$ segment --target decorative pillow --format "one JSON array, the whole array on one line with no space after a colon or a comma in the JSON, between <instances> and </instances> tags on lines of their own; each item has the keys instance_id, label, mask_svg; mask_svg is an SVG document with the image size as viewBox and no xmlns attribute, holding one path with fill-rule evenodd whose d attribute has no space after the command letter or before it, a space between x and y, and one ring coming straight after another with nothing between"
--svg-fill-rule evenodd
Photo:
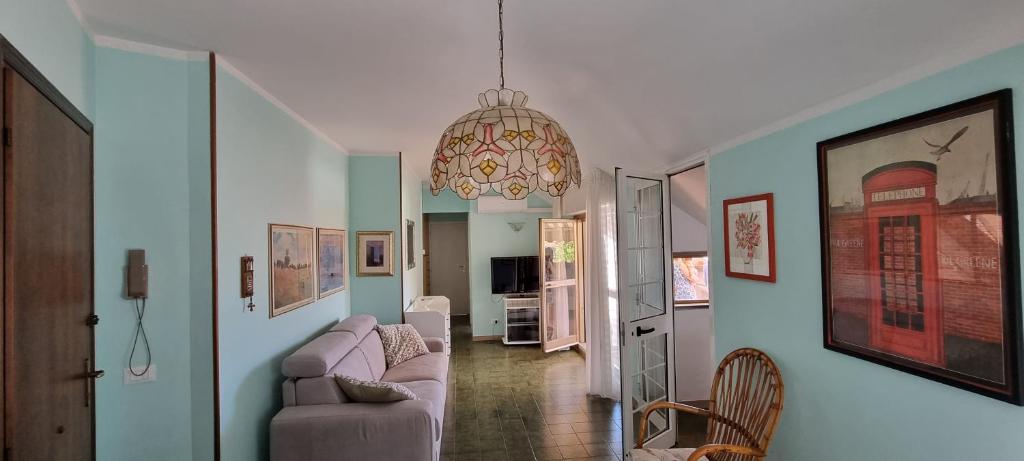
<instances>
[{"instance_id":1,"label":"decorative pillow","mask_svg":"<svg viewBox=\"0 0 1024 461\"><path fill-rule=\"evenodd\" d=\"M390 368L412 358L430 353L423 339L411 324L397 324L395 325L378 325L377 329L380 335L383 345L386 362L386 367Z\"/></svg>"},{"instance_id":2,"label":"decorative pillow","mask_svg":"<svg viewBox=\"0 0 1024 461\"><path fill-rule=\"evenodd\" d=\"M368 403L391 402L405 400L417 400L417 396L408 388L398 383L379 381L364 381L351 377L340 375L335 375L335 379L341 389L352 401Z\"/></svg>"}]
</instances>

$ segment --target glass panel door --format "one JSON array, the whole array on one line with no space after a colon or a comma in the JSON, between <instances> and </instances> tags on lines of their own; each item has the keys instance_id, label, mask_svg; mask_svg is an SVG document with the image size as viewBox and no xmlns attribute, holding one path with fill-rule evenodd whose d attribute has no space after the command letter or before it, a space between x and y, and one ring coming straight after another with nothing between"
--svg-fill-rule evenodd
<instances>
[{"instance_id":1,"label":"glass panel door","mask_svg":"<svg viewBox=\"0 0 1024 461\"><path fill-rule=\"evenodd\" d=\"M620 327L623 347L621 372L623 385L622 400L624 452L635 445L640 429L640 421L647 404L660 401L673 401L675 394L672 290L668 177L664 175L631 173L620 169L616 173L618 249ZM649 418L645 445L657 448L671 447L675 441L676 428L668 410L659 410Z\"/></svg>"},{"instance_id":2,"label":"glass panel door","mask_svg":"<svg viewBox=\"0 0 1024 461\"><path fill-rule=\"evenodd\" d=\"M577 233L575 220L561 219L540 219L541 289L541 337L545 353L578 344L579 340L578 327L579 299L578 284L579 262L577 256Z\"/></svg>"}]
</instances>

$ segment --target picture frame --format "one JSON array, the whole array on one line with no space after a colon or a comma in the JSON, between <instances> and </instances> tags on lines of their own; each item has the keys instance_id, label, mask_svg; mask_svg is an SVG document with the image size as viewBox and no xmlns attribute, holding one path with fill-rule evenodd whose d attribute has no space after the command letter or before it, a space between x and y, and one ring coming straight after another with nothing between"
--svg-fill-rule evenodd
<instances>
[{"instance_id":1,"label":"picture frame","mask_svg":"<svg viewBox=\"0 0 1024 461\"><path fill-rule=\"evenodd\" d=\"M1021 318L1016 189L1011 91L1007 88L817 143L823 289L823 345L827 349L1017 405L1023 405L1020 381Z\"/></svg>"},{"instance_id":2,"label":"picture frame","mask_svg":"<svg viewBox=\"0 0 1024 461\"><path fill-rule=\"evenodd\" d=\"M268 224L268 251L270 306L269 314L271 318L294 310L316 301L316 281L314 275L314 231L312 227L278 224Z\"/></svg>"},{"instance_id":3,"label":"picture frame","mask_svg":"<svg viewBox=\"0 0 1024 461\"><path fill-rule=\"evenodd\" d=\"M760 194L723 200L724 256L725 276L772 283L776 282L776 264L774 222L774 204L772 193Z\"/></svg>"},{"instance_id":4,"label":"picture frame","mask_svg":"<svg viewBox=\"0 0 1024 461\"><path fill-rule=\"evenodd\" d=\"M347 231L343 229L317 228L317 286L318 298L322 299L336 293L346 290L348 286L348 248Z\"/></svg>"},{"instance_id":5,"label":"picture frame","mask_svg":"<svg viewBox=\"0 0 1024 461\"><path fill-rule=\"evenodd\" d=\"M406 269L409 270L414 269L416 265L415 228L415 221L407 219L406 222Z\"/></svg>"},{"instance_id":6,"label":"picture frame","mask_svg":"<svg viewBox=\"0 0 1024 461\"><path fill-rule=\"evenodd\" d=\"M357 235L358 262L357 271L357 276L394 276L394 251L393 247L394 237L394 231L359 231Z\"/></svg>"}]
</instances>

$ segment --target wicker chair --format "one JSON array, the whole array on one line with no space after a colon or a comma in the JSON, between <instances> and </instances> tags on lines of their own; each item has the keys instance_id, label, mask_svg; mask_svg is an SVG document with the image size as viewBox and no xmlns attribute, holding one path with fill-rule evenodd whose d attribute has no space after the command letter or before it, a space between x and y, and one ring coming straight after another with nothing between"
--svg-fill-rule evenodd
<instances>
[{"instance_id":1,"label":"wicker chair","mask_svg":"<svg viewBox=\"0 0 1024 461\"><path fill-rule=\"evenodd\" d=\"M639 437L635 448L630 453L633 461L763 461L779 420L783 406L784 388L781 373L770 357L756 349L746 348L734 351L723 359L715 375L708 410L671 402L655 402L647 407L641 420ZM708 417L706 445L696 448L652 449L643 447L648 418L653 411L667 408Z\"/></svg>"}]
</instances>

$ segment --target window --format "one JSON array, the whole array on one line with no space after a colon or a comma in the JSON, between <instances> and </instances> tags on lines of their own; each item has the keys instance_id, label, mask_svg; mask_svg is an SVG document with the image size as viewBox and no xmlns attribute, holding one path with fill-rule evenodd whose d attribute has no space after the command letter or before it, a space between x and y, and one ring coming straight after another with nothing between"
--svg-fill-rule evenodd
<instances>
[{"instance_id":1,"label":"window","mask_svg":"<svg viewBox=\"0 0 1024 461\"><path fill-rule=\"evenodd\" d=\"M706 252L681 252L674 253L672 262L673 272L673 283L674 305L679 306L705 306L709 303L708 268L708 258Z\"/></svg>"}]
</instances>

